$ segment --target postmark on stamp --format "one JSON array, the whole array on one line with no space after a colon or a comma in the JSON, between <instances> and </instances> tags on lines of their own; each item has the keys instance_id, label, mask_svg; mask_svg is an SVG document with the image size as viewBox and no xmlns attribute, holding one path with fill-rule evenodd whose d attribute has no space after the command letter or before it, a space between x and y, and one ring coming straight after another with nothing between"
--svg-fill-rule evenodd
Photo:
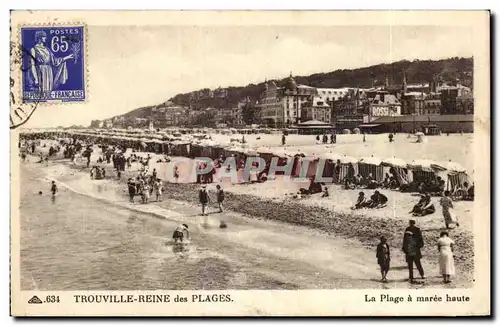
<instances>
[{"instance_id":1,"label":"postmark on stamp","mask_svg":"<svg viewBox=\"0 0 500 326\"><path fill-rule=\"evenodd\" d=\"M85 27L80 25L73 26L51 26L21 27L21 48L23 53L22 60L22 102L67 102L82 101L86 100L85 75Z\"/></svg>"}]
</instances>

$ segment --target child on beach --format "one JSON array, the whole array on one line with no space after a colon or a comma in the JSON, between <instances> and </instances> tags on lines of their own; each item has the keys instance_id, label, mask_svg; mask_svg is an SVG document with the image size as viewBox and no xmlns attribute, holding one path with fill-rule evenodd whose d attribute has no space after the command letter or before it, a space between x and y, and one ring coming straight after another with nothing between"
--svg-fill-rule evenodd
<instances>
[{"instance_id":1,"label":"child on beach","mask_svg":"<svg viewBox=\"0 0 500 326\"><path fill-rule=\"evenodd\" d=\"M189 235L188 226L187 224L184 224L180 225L174 230L173 237L174 242L177 243L178 240L180 240L180 242L183 242L184 234L185 231L186 233L186 238L189 239Z\"/></svg>"},{"instance_id":2,"label":"child on beach","mask_svg":"<svg viewBox=\"0 0 500 326\"><path fill-rule=\"evenodd\" d=\"M387 274L390 268L390 251L388 243L387 245L387 240L385 236L381 236L380 238L380 242L377 246L376 255L377 261L380 267L381 272L382 282L387 282Z\"/></svg>"},{"instance_id":3,"label":"child on beach","mask_svg":"<svg viewBox=\"0 0 500 326\"><path fill-rule=\"evenodd\" d=\"M225 197L224 192L220 185L218 185L216 186L217 192L217 201L219 208L219 209L222 214L223 210L223 202Z\"/></svg>"},{"instance_id":4,"label":"child on beach","mask_svg":"<svg viewBox=\"0 0 500 326\"><path fill-rule=\"evenodd\" d=\"M52 196L55 196L57 194L58 190L57 186L55 182L56 181L52 181L51 190Z\"/></svg>"}]
</instances>

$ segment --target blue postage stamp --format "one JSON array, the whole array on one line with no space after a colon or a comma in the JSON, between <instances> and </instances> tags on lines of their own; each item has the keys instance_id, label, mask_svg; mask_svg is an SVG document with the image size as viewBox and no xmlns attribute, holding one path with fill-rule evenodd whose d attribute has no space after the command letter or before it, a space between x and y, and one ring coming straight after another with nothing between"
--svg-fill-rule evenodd
<instances>
[{"instance_id":1,"label":"blue postage stamp","mask_svg":"<svg viewBox=\"0 0 500 326\"><path fill-rule=\"evenodd\" d=\"M23 58L22 91L23 102L63 102L84 101L86 97L85 78L86 73L85 66L85 31L84 26L41 26L39 27L21 27L21 46L24 53Z\"/></svg>"}]
</instances>

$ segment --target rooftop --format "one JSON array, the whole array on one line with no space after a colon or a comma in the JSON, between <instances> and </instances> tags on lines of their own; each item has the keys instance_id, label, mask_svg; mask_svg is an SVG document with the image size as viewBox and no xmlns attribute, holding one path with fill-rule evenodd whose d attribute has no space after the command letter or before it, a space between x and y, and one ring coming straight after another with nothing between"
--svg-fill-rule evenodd
<instances>
[{"instance_id":1,"label":"rooftop","mask_svg":"<svg viewBox=\"0 0 500 326\"><path fill-rule=\"evenodd\" d=\"M436 115L420 116L404 115L402 116L389 116L381 117L371 122L375 124L390 123L413 122L413 121L418 122L427 122L431 123L436 122L474 122L474 115Z\"/></svg>"},{"instance_id":2,"label":"rooftop","mask_svg":"<svg viewBox=\"0 0 500 326\"><path fill-rule=\"evenodd\" d=\"M305 122L304 122L297 125L298 127L303 126L327 126L331 127L331 125L327 123L321 121L315 120L310 120Z\"/></svg>"}]
</instances>

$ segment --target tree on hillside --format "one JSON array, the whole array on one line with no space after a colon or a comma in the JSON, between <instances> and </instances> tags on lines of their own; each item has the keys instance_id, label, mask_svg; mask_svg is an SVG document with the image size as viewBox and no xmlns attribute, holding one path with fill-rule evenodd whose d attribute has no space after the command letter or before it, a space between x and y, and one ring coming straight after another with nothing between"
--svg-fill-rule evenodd
<instances>
[{"instance_id":1,"label":"tree on hillside","mask_svg":"<svg viewBox=\"0 0 500 326\"><path fill-rule=\"evenodd\" d=\"M235 124L235 120L234 116L228 114L224 116L222 121L229 126L234 126Z\"/></svg>"},{"instance_id":2,"label":"tree on hillside","mask_svg":"<svg viewBox=\"0 0 500 326\"><path fill-rule=\"evenodd\" d=\"M255 124L259 124L260 122L259 120L258 122L257 111L258 109L251 103L246 103L242 111L242 116L244 123L248 125Z\"/></svg>"},{"instance_id":3,"label":"tree on hillside","mask_svg":"<svg viewBox=\"0 0 500 326\"><path fill-rule=\"evenodd\" d=\"M212 112L204 112L200 114L196 116L195 116L192 122L193 125L205 127L215 127L215 114Z\"/></svg>"},{"instance_id":4,"label":"tree on hillside","mask_svg":"<svg viewBox=\"0 0 500 326\"><path fill-rule=\"evenodd\" d=\"M318 73L307 76L295 76L297 83L317 87L331 88L350 87L357 87L366 88L383 85L387 78L392 85L401 85L405 74L408 84L415 83L427 83L434 79L438 79L444 82L452 82L458 79L464 86L473 87L473 58L461 58L455 57L441 60L418 60L410 61L404 60L386 64L381 64L355 69L344 69L323 73ZM257 100L265 88L263 81L262 83L236 87L227 87L216 90L223 96L216 96L213 91L207 88L188 93L175 95L167 102L177 105L191 108L197 110L208 108L220 108L235 107L241 99L248 98L253 102ZM132 111L124 115L136 118L149 118L153 107L144 107ZM243 117L246 123L258 123L255 119L255 108L244 110ZM283 85L288 76L283 79L276 81L279 86Z\"/></svg>"}]
</instances>

